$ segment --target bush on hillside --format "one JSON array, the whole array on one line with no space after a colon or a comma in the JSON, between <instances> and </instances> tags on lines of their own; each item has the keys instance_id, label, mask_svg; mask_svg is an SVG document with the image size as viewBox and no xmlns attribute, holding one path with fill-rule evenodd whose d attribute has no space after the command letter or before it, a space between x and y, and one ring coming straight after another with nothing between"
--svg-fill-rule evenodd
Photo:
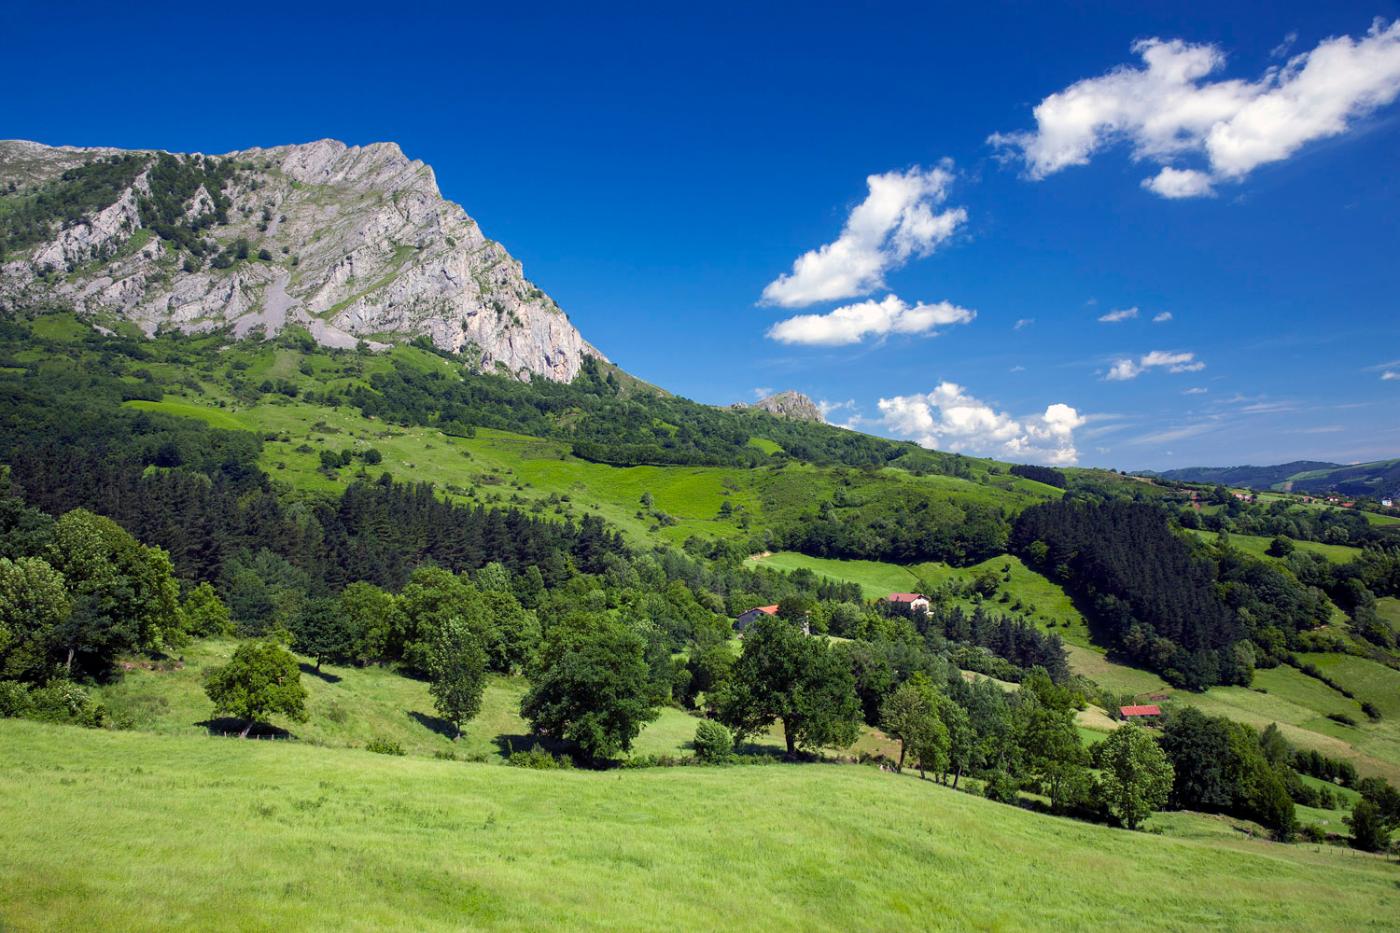
<instances>
[{"instance_id":1,"label":"bush on hillside","mask_svg":"<svg viewBox=\"0 0 1400 933\"><path fill-rule=\"evenodd\" d=\"M723 724L710 720L703 720L697 726L693 742L697 760L708 763L717 763L726 761L732 756L734 744L732 734Z\"/></svg>"}]
</instances>

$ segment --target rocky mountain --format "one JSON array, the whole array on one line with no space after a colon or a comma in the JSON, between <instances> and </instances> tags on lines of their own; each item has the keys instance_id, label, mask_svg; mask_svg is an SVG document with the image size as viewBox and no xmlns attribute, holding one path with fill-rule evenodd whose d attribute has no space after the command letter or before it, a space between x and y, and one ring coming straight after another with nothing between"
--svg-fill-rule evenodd
<instances>
[{"instance_id":1,"label":"rocky mountain","mask_svg":"<svg viewBox=\"0 0 1400 933\"><path fill-rule=\"evenodd\" d=\"M815 403L807 396L793 390L786 390L765 397L750 405L742 406L765 411L776 416L795 420L821 423L825 421L823 414Z\"/></svg>"},{"instance_id":2,"label":"rocky mountain","mask_svg":"<svg viewBox=\"0 0 1400 933\"><path fill-rule=\"evenodd\" d=\"M362 339L376 346L426 336L438 347L478 356L481 370L570 381L588 356L606 359L582 337L554 301L524 277L520 263L482 231L460 206L442 198L431 167L409 158L392 142L353 147L331 139L306 144L246 150L215 156L48 146L26 141L0 141L0 312L61 305L100 322L131 321L148 334L166 326L193 333L228 328L238 338L300 324L325 346L353 347Z\"/></svg>"}]
</instances>

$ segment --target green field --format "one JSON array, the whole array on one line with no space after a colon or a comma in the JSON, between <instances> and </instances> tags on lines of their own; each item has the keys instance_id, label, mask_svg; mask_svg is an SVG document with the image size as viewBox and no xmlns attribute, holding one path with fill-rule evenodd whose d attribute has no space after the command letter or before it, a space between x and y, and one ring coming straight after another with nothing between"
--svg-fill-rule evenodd
<instances>
[{"instance_id":1,"label":"green field","mask_svg":"<svg viewBox=\"0 0 1400 933\"><path fill-rule=\"evenodd\" d=\"M762 929L1018 928L1029 926L1087 929L1279 928L1318 914L1323 927L1359 929L1400 913L1396 866L1331 847L1285 846L1212 829L1221 823L1185 814L1158 817L1192 838L1165 838L1069 821L996 804L928 782L857 766L787 765L604 772L536 772L282 743L77 730L10 720L0 722L0 847L0 920L15 929L449 928Z\"/></svg>"},{"instance_id":2,"label":"green field","mask_svg":"<svg viewBox=\"0 0 1400 933\"><path fill-rule=\"evenodd\" d=\"M359 463L329 476L321 470L320 452L375 448L384 456L381 463L366 469L371 477L387 471L402 481L429 482L445 497L461 501L509 503L571 516L597 514L638 542L679 544L691 536L714 539L746 539L759 529L772 528L809 509L850 479L851 471L787 462L768 468L657 466L612 467L575 458L568 443L482 428L471 438L448 436L433 428L392 426L347 407L329 408L273 395L253 406L241 407L212 383L198 394L127 403L142 410L200 419L215 427L250 430L266 438L259 464L274 478L304 492L334 493L359 476ZM1018 509L1060 491L1010 475L984 475L981 481L887 469L858 476L859 487L876 496L884 489L913 488L958 501ZM248 372L258 378L299 378L316 387L313 377L299 375L294 351L266 348L254 354ZM393 353L428 367L446 363L438 357L401 347ZM306 355L324 369L331 364L322 354ZM726 519L719 514L726 501L734 513ZM640 505L644 493L652 496L650 509ZM350 384L321 375L331 386Z\"/></svg>"},{"instance_id":3,"label":"green field","mask_svg":"<svg viewBox=\"0 0 1400 933\"><path fill-rule=\"evenodd\" d=\"M1294 540L1295 548L1300 551L1319 554L1335 563L1346 563L1353 560L1360 555L1361 549L1355 547L1302 540ZM1263 559L1274 560L1267 552L1273 540L1273 537L1229 533L1229 540L1232 546L1253 556ZM1189 529L1190 533L1210 543L1217 541L1217 533L1199 529Z\"/></svg>"},{"instance_id":4,"label":"green field","mask_svg":"<svg viewBox=\"0 0 1400 933\"><path fill-rule=\"evenodd\" d=\"M1380 617L1387 622L1400 635L1400 598L1392 597L1386 597L1377 600L1377 611Z\"/></svg>"},{"instance_id":5,"label":"green field","mask_svg":"<svg viewBox=\"0 0 1400 933\"><path fill-rule=\"evenodd\" d=\"M519 704L528 684L522 677L490 676L479 715L466 725L464 738L452 742L450 726L438 719L426 683L376 666L362 668L325 665L320 676L304 660L302 682L308 692L306 724L274 720L272 725L311 745L362 747L373 738L397 743L407 754L425 756L447 753L469 760L500 763L511 750L530 747L528 724L519 715ZM202 675L208 667L226 662L237 643L213 638L192 643L181 650L182 667L174 670L152 670L140 667L127 671L118 683L96 689L94 697L133 729L166 735L198 736L238 730L236 724L211 723L211 705L202 689ZM687 756L698 720L693 714L666 706L637 739L633 754ZM751 743L778 752L784 747L779 733L759 737Z\"/></svg>"},{"instance_id":6,"label":"green field","mask_svg":"<svg viewBox=\"0 0 1400 933\"><path fill-rule=\"evenodd\" d=\"M825 559L792 552L778 552L753 557L749 562L784 570L809 569L820 576L861 585L866 600L883 598L891 593L935 589L950 581L967 584L980 572L988 568L996 570L1001 578L997 593L981 603L991 611L1010 614L1015 601L1021 601L1023 608L1019 613L1052 629L1068 642L1087 646L1089 642L1086 623L1070 598L1059 585L1027 567L1014 555L1001 555L964 568L955 568L944 563L930 562L907 566L875 561ZM973 599L959 598L953 603L970 609L975 603Z\"/></svg>"},{"instance_id":7,"label":"green field","mask_svg":"<svg viewBox=\"0 0 1400 933\"><path fill-rule=\"evenodd\" d=\"M1303 660L1311 662L1343 687L1355 694L1358 700L1373 702L1385 719L1400 718L1400 672L1371 660L1354 656L1330 653L1314 653L1301 656Z\"/></svg>"}]
</instances>

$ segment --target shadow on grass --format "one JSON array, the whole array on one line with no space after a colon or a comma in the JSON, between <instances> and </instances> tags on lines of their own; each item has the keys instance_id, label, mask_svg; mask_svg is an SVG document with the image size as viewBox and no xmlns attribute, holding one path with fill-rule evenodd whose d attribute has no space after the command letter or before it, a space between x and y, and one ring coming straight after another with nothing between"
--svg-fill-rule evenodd
<instances>
[{"instance_id":1,"label":"shadow on grass","mask_svg":"<svg viewBox=\"0 0 1400 933\"><path fill-rule=\"evenodd\" d=\"M206 729L210 735L232 737L236 739L247 725L247 721L231 717L217 717L195 723L195 725ZM296 736L286 730L267 723L257 722L249 731L247 739L291 739Z\"/></svg>"},{"instance_id":2,"label":"shadow on grass","mask_svg":"<svg viewBox=\"0 0 1400 933\"><path fill-rule=\"evenodd\" d=\"M458 733L455 726L441 717L426 714L416 711L407 711L407 715L421 725L433 732L450 739L455 739Z\"/></svg>"},{"instance_id":3,"label":"shadow on grass","mask_svg":"<svg viewBox=\"0 0 1400 933\"><path fill-rule=\"evenodd\" d=\"M326 671L318 670L312 665L304 662L299 664L300 671L304 674L315 676L328 683L338 683L343 679L339 676Z\"/></svg>"},{"instance_id":4,"label":"shadow on grass","mask_svg":"<svg viewBox=\"0 0 1400 933\"><path fill-rule=\"evenodd\" d=\"M499 752L505 758L515 752L527 752L537 749L541 749L555 755L570 754L574 749L571 743L560 740L531 735L509 734L501 734L496 736L494 740Z\"/></svg>"}]
</instances>

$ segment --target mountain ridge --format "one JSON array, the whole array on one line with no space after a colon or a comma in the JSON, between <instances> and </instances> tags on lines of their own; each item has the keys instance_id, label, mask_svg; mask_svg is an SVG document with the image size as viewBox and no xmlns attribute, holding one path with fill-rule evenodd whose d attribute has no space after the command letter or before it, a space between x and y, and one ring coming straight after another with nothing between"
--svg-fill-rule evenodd
<instances>
[{"instance_id":1,"label":"mountain ridge","mask_svg":"<svg viewBox=\"0 0 1400 933\"><path fill-rule=\"evenodd\" d=\"M587 358L608 359L581 335L554 301L525 277L521 265L458 205L441 197L432 167L406 156L395 142L356 146L325 139L309 143L240 150L218 156L106 148L54 147L28 141L0 141L0 197L12 203L9 240L0 221L0 309L60 305L92 318L105 316L133 322L149 335L164 327L194 333L228 328L234 337L276 333L290 324L302 325L323 346L353 347L363 340L375 346L427 336L438 348L475 356L476 369L569 382ZM16 236L17 219L32 222Z\"/></svg>"}]
</instances>

